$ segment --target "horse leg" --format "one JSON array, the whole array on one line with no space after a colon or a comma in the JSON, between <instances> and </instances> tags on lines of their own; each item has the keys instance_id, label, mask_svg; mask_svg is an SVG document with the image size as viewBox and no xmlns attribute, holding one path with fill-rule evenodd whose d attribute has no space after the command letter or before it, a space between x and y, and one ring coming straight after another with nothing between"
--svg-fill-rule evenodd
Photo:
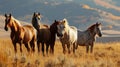
<instances>
[{"instance_id":1,"label":"horse leg","mask_svg":"<svg viewBox=\"0 0 120 67\"><path fill-rule=\"evenodd\" d=\"M35 52L35 43L33 39L31 42L30 40L30 45L32 49L33 52Z\"/></svg>"},{"instance_id":2,"label":"horse leg","mask_svg":"<svg viewBox=\"0 0 120 67\"><path fill-rule=\"evenodd\" d=\"M13 43L15 54L16 56L17 50L16 43Z\"/></svg>"},{"instance_id":3,"label":"horse leg","mask_svg":"<svg viewBox=\"0 0 120 67\"><path fill-rule=\"evenodd\" d=\"M40 43L41 42L37 41L38 53L40 53Z\"/></svg>"},{"instance_id":4,"label":"horse leg","mask_svg":"<svg viewBox=\"0 0 120 67\"><path fill-rule=\"evenodd\" d=\"M78 44L76 42L75 49L79 48L78 47Z\"/></svg>"},{"instance_id":5,"label":"horse leg","mask_svg":"<svg viewBox=\"0 0 120 67\"><path fill-rule=\"evenodd\" d=\"M86 53L88 53L89 49L89 45L86 45Z\"/></svg>"},{"instance_id":6,"label":"horse leg","mask_svg":"<svg viewBox=\"0 0 120 67\"><path fill-rule=\"evenodd\" d=\"M48 57L48 51L49 45L50 44L46 43L46 53Z\"/></svg>"},{"instance_id":7,"label":"horse leg","mask_svg":"<svg viewBox=\"0 0 120 67\"><path fill-rule=\"evenodd\" d=\"M68 51L69 55L71 53L70 48L71 50L70 45L71 44L67 44Z\"/></svg>"},{"instance_id":8,"label":"horse leg","mask_svg":"<svg viewBox=\"0 0 120 67\"><path fill-rule=\"evenodd\" d=\"M91 51L90 51L92 54L93 50L93 44L91 44Z\"/></svg>"},{"instance_id":9,"label":"horse leg","mask_svg":"<svg viewBox=\"0 0 120 67\"><path fill-rule=\"evenodd\" d=\"M30 47L29 49L28 43L25 43L25 47L26 47L28 52L30 52Z\"/></svg>"},{"instance_id":10,"label":"horse leg","mask_svg":"<svg viewBox=\"0 0 120 67\"><path fill-rule=\"evenodd\" d=\"M42 41L42 52L43 56L45 56L44 51L44 43Z\"/></svg>"},{"instance_id":11,"label":"horse leg","mask_svg":"<svg viewBox=\"0 0 120 67\"><path fill-rule=\"evenodd\" d=\"M76 45L75 47L76 43L75 41L73 44L73 51L74 55L75 53Z\"/></svg>"},{"instance_id":12,"label":"horse leg","mask_svg":"<svg viewBox=\"0 0 120 67\"><path fill-rule=\"evenodd\" d=\"M51 44L52 52L53 55L54 53L54 44L55 43Z\"/></svg>"},{"instance_id":13,"label":"horse leg","mask_svg":"<svg viewBox=\"0 0 120 67\"><path fill-rule=\"evenodd\" d=\"M52 55L52 45L50 43L50 52Z\"/></svg>"},{"instance_id":14,"label":"horse leg","mask_svg":"<svg viewBox=\"0 0 120 67\"><path fill-rule=\"evenodd\" d=\"M20 50L22 56L22 43L18 43L20 44Z\"/></svg>"},{"instance_id":15,"label":"horse leg","mask_svg":"<svg viewBox=\"0 0 120 67\"><path fill-rule=\"evenodd\" d=\"M62 44L63 51L64 55L66 53L65 44Z\"/></svg>"}]
</instances>

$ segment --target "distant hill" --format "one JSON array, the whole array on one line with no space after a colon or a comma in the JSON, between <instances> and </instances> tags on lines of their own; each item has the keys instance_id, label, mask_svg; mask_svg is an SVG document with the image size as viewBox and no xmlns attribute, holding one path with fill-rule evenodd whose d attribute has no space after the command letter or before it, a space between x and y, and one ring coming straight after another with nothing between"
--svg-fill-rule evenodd
<instances>
[{"instance_id":1,"label":"distant hill","mask_svg":"<svg viewBox=\"0 0 120 67\"><path fill-rule=\"evenodd\" d=\"M54 20L60 20L64 18L67 18L70 25L74 25L75 26L79 29L83 30L87 29L90 25L97 22L97 21L102 23L102 31L105 37L106 36L111 36L116 37L120 36L120 22L119 24L120 18L120 9L119 0L30 0L32 1L26 0L15 0L11 1L7 0L1 0L0 3L0 15L4 15L6 13L12 13L13 16L19 20L24 21L30 23L31 21L32 16L33 12L40 12L42 15L42 23L48 24L52 24Z\"/></svg>"}]
</instances>

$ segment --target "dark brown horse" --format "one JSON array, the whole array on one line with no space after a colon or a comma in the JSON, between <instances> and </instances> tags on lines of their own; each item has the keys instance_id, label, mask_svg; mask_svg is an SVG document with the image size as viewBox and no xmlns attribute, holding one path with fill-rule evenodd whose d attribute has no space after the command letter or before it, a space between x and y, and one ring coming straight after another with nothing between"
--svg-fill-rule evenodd
<instances>
[{"instance_id":1,"label":"dark brown horse","mask_svg":"<svg viewBox=\"0 0 120 67\"><path fill-rule=\"evenodd\" d=\"M34 13L33 16L32 20L32 24L37 31L37 40L38 52L40 52L40 42L42 46L42 52L44 56L44 42L46 45L46 52L48 55L48 49L50 45L50 50L53 55L54 51L54 46L56 38L57 28L57 24L58 26L59 22L55 20L53 24L51 25L50 26L50 27L46 25L40 24L38 22L39 20L37 19L40 19L40 13Z\"/></svg>"},{"instance_id":2,"label":"dark brown horse","mask_svg":"<svg viewBox=\"0 0 120 67\"><path fill-rule=\"evenodd\" d=\"M9 15L5 14L5 27L4 28L7 32L8 30L8 26L11 30L10 36L14 47L15 55L17 52L16 43L19 43L20 47L21 54L22 52L22 44L25 44L25 48L26 47L28 52L30 52L30 49L28 45L30 42L30 45L32 49L32 51L35 51L35 45L36 35L36 31L34 27L30 25L28 25L22 26L18 20L16 20L10 13Z\"/></svg>"}]
</instances>

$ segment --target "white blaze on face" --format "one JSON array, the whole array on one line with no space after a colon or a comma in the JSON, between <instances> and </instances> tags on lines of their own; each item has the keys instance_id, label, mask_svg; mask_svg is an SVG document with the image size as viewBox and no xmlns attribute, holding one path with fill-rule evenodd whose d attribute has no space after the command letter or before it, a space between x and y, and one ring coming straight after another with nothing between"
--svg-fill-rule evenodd
<instances>
[{"instance_id":1,"label":"white blaze on face","mask_svg":"<svg viewBox=\"0 0 120 67\"><path fill-rule=\"evenodd\" d=\"M99 29L102 30L102 26L100 25L99 24Z\"/></svg>"},{"instance_id":2,"label":"white blaze on face","mask_svg":"<svg viewBox=\"0 0 120 67\"><path fill-rule=\"evenodd\" d=\"M65 26L61 24L57 26L58 30L58 34L60 35L64 35L65 30Z\"/></svg>"},{"instance_id":3,"label":"white blaze on face","mask_svg":"<svg viewBox=\"0 0 120 67\"><path fill-rule=\"evenodd\" d=\"M102 35L101 30L101 25L97 26L96 25L95 31L98 36L101 36Z\"/></svg>"},{"instance_id":4,"label":"white blaze on face","mask_svg":"<svg viewBox=\"0 0 120 67\"><path fill-rule=\"evenodd\" d=\"M38 19L42 20L41 19L41 16L39 15L38 14Z\"/></svg>"}]
</instances>

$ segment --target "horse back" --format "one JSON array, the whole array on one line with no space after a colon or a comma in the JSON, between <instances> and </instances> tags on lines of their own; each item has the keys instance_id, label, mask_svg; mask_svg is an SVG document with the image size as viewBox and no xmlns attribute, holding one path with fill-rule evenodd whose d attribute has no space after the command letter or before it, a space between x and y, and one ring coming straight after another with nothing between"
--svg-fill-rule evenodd
<instances>
[{"instance_id":1,"label":"horse back","mask_svg":"<svg viewBox=\"0 0 120 67\"><path fill-rule=\"evenodd\" d=\"M77 28L75 26L71 26L69 27L75 31L77 31Z\"/></svg>"},{"instance_id":2,"label":"horse back","mask_svg":"<svg viewBox=\"0 0 120 67\"><path fill-rule=\"evenodd\" d=\"M49 29L51 27L48 25L44 24L40 24L39 28L40 26L40 29Z\"/></svg>"}]
</instances>

